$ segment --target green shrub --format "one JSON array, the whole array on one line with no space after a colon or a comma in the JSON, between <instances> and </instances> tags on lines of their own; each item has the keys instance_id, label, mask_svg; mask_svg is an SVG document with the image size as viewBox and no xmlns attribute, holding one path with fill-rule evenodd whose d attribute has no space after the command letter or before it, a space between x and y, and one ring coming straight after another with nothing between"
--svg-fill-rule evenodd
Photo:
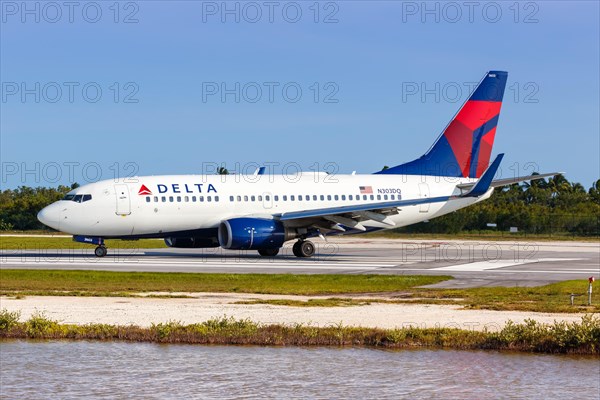
<instances>
[{"instance_id":1,"label":"green shrub","mask_svg":"<svg viewBox=\"0 0 600 400\"><path fill-rule=\"evenodd\" d=\"M0 332L5 332L11 329L12 327L17 325L20 317L20 312L18 311L10 312L3 308L0 312Z\"/></svg>"}]
</instances>

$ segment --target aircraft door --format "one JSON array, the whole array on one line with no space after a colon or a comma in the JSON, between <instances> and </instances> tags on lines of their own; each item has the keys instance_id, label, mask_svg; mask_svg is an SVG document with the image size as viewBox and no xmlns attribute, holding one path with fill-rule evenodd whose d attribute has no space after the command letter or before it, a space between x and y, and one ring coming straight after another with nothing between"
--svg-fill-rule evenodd
<instances>
[{"instance_id":1,"label":"aircraft door","mask_svg":"<svg viewBox=\"0 0 600 400\"><path fill-rule=\"evenodd\" d=\"M430 196L429 187L427 183L419 183L419 187L420 197L422 199L428 199ZM425 213L429 212L430 203L425 203L427 204L421 204L419 210L421 213Z\"/></svg>"},{"instance_id":2,"label":"aircraft door","mask_svg":"<svg viewBox=\"0 0 600 400\"><path fill-rule=\"evenodd\" d=\"M115 184L116 206L116 215L127 215L131 214L131 204L128 186L124 184Z\"/></svg>"}]
</instances>

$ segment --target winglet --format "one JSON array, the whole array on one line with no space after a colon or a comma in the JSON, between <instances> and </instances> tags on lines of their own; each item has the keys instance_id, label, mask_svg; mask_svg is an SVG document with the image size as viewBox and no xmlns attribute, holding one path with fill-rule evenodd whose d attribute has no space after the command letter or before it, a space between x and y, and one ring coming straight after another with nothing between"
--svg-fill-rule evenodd
<instances>
[{"instance_id":1,"label":"winglet","mask_svg":"<svg viewBox=\"0 0 600 400\"><path fill-rule=\"evenodd\" d=\"M473 187L470 191L463 195L462 197L478 197L484 194L488 191L490 187L494 177L498 169L504 155L503 152L496 157L492 163L484 172L481 177Z\"/></svg>"}]
</instances>

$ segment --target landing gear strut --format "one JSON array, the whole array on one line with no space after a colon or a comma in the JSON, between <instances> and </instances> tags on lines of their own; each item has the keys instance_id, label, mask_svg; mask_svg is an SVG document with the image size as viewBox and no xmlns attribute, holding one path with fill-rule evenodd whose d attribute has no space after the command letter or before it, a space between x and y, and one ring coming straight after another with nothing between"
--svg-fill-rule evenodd
<instances>
[{"instance_id":1,"label":"landing gear strut","mask_svg":"<svg viewBox=\"0 0 600 400\"><path fill-rule=\"evenodd\" d=\"M105 246L99 246L95 248L95 253L96 257L102 257L106 256L107 252L107 250Z\"/></svg>"},{"instance_id":2,"label":"landing gear strut","mask_svg":"<svg viewBox=\"0 0 600 400\"><path fill-rule=\"evenodd\" d=\"M268 257L272 257L276 256L279 252L279 248L271 248L269 249L259 249L258 252L261 256Z\"/></svg>"},{"instance_id":3,"label":"landing gear strut","mask_svg":"<svg viewBox=\"0 0 600 400\"><path fill-rule=\"evenodd\" d=\"M298 257L305 258L313 256L315 252L315 248L314 244L310 241L301 239L296 242L293 246L293 254Z\"/></svg>"}]
</instances>

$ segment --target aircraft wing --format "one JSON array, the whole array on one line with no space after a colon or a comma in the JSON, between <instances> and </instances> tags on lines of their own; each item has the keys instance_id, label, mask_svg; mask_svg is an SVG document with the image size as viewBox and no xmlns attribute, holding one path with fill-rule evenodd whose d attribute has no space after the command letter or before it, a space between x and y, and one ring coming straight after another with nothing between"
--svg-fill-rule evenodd
<instances>
[{"instance_id":1,"label":"aircraft wing","mask_svg":"<svg viewBox=\"0 0 600 400\"><path fill-rule=\"evenodd\" d=\"M287 212L275 215L276 218L282 221L302 220L306 220L307 225L313 225L322 228L341 231L346 230L340 225L363 231L367 229L360 223L369 220L376 221L391 226L396 224L387 217L398 213L398 208L402 207L447 201L451 196L442 196L440 197L424 198L405 200L388 201L369 204L361 204L337 207L324 208L311 210Z\"/></svg>"}]
</instances>

